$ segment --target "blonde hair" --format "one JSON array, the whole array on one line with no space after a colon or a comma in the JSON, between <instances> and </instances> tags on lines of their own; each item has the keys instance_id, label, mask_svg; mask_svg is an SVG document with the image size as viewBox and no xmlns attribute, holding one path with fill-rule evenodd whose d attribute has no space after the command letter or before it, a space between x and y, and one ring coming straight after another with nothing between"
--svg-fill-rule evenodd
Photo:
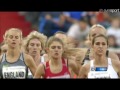
<instances>
[{"instance_id":1,"label":"blonde hair","mask_svg":"<svg viewBox=\"0 0 120 90\"><path fill-rule=\"evenodd\" d=\"M22 41L22 30L18 28L11 28L7 30L6 31L4 35L3 34L4 41L8 36L10 31L16 31L20 33L20 38Z\"/></svg>"},{"instance_id":2,"label":"blonde hair","mask_svg":"<svg viewBox=\"0 0 120 90\"><path fill-rule=\"evenodd\" d=\"M79 58L79 60L82 60L84 55L81 55L84 53L83 50L82 50L79 48L70 48L66 50L65 50L63 54L64 59L65 58L69 58L71 56L76 56L74 57Z\"/></svg>"},{"instance_id":3,"label":"blonde hair","mask_svg":"<svg viewBox=\"0 0 120 90\"><path fill-rule=\"evenodd\" d=\"M104 33L107 34L107 31L104 26L103 26L99 24L97 24L93 25L90 29L89 34L89 38L90 40L90 35L92 30L97 27L102 29L106 32Z\"/></svg>"},{"instance_id":4,"label":"blonde hair","mask_svg":"<svg viewBox=\"0 0 120 90\"><path fill-rule=\"evenodd\" d=\"M23 47L24 46L26 52L28 52L27 48L30 41L31 40L35 38L37 38L41 43L42 50L43 49L44 49L46 41L47 41L47 36L46 36L43 34L36 31L32 31L25 39L24 43Z\"/></svg>"}]
</instances>

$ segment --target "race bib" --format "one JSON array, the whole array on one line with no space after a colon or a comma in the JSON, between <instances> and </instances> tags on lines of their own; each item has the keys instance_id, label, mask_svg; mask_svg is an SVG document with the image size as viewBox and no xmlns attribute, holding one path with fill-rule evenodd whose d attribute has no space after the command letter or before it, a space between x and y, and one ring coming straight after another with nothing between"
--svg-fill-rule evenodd
<instances>
[{"instance_id":1,"label":"race bib","mask_svg":"<svg viewBox=\"0 0 120 90\"><path fill-rule=\"evenodd\" d=\"M110 74L108 72L104 71L98 71L96 72L91 72L88 74L88 78L100 79L104 78L103 79L107 78L105 79L110 78Z\"/></svg>"},{"instance_id":2,"label":"race bib","mask_svg":"<svg viewBox=\"0 0 120 90\"><path fill-rule=\"evenodd\" d=\"M3 79L25 79L26 73L26 71L24 70L26 70L24 66L13 66L9 67L7 66L3 66L2 72L3 76Z\"/></svg>"}]
</instances>

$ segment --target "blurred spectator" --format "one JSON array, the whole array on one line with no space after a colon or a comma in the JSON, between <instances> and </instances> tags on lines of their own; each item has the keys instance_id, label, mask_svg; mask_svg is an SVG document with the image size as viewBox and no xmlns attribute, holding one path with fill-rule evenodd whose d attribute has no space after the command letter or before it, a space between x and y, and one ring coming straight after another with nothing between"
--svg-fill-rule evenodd
<instances>
[{"instance_id":1,"label":"blurred spectator","mask_svg":"<svg viewBox=\"0 0 120 90\"><path fill-rule=\"evenodd\" d=\"M98 24L98 21L95 15L93 16L91 16L90 21L90 26L93 26L94 24Z\"/></svg>"},{"instance_id":2,"label":"blurred spectator","mask_svg":"<svg viewBox=\"0 0 120 90\"><path fill-rule=\"evenodd\" d=\"M111 35L109 35L108 38L109 48L119 48L119 46L117 44L115 36Z\"/></svg>"},{"instance_id":3,"label":"blurred spectator","mask_svg":"<svg viewBox=\"0 0 120 90\"><path fill-rule=\"evenodd\" d=\"M56 19L57 20L62 13L63 12L40 12L40 16L41 18L45 18L47 16L45 15L49 15L55 20Z\"/></svg>"},{"instance_id":4,"label":"blurred spectator","mask_svg":"<svg viewBox=\"0 0 120 90\"><path fill-rule=\"evenodd\" d=\"M104 15L103 14L105 13L101 12L96 12L96 17L98 21L99 22L103 22L104 18Z\"/></svg>"},{"instance_id":5,"label":"blurred spectator","mask_svg":"<svg viewBox=\"0 0 120 90\"><path fill-rule=\"evenodd\" d=\"M103 15L103 20L100 22L98 22L106 28L106 29L110 27L111 26L110 19L111 19L109 14L106 12L104 12Z\"/></svg>"},{"instance_id":6,"label":"blurred spectator","mask_svg":"<svg viewBox=\"0 0 120 90\"><path fill-rule=\"evenodd\" d=\"M96 13L96 12L89 11L89 12L84 13L83 17L87 19L88 20L88 24L91 25L91 21L90 23L91 20L91 17L94 17L95 16L97 20Z\"/></svg>"},{"instance_id":7,"label":"blurred spectator","mask_svg":"<svg viewBox=\"0 0 120 90\"><path fill-rule=\"evenodd\" d=\"M19 12L20 15L24 15L26 20L30 22L31 22L33 28L38 29L37 26L38 28L39 16L40 12Z\"/></svg>"},{"instance_id":8,"label":"blurred spectator","mask_svg":"<svg viewBox=\"0 0 120 90\"><path fill-rule=\"evenodd\" d=\"M61 12L42 12L40 13L39 26L39 32L43 33L44 34L49 37L53 35L55 31L56 32L58 29L59 31L59 28L57 24L55 23L58 23L60 15L63 13Z\"/></svg>"},{"instance_id":9,"label":"blurred spectator","mask_svg":"<svg viewBox=\"0 0 120 90\"><path fill-rule=\"evenodd\" d=\"M120 47L120 18L116 17L114 17L113 19L112 17L111 25L108 29L107 31L107 35L111 35L115 36L116 40L117 38L117 43Z\"/></svg>"},{"instance_id":10,"label":"blurred spectator","mask_svg":"<svg viewBox=\"0 0 120 90\"><path fill-rule=\"evenodd\" d=\"M87 36L87 30L89 30L89 26L93 25L98 23L102 25L106 28L110 28L108 30L108 35L115 35L115 36L117 40L117 44L120 45L120 40L118 38L120 37L119 32L120 30L119 25L119 21L117 20L112 19L112 23L111 21L110 23L111 17L119 17L120 13L118 12L95 12L91 11L87 12L83 11L72 11L70 12L65 11L61 12L19 12L21 15L25 15L26 19L26 20L31 22L33 26L37 27L39 31L40 32L44 34L49 37L53 35L54 35L55 32L60 31L67 32L70 39L71 38L73 39L69 40L71 43L72 41L70 40L74 39L73 41L76 42L80 41L79 42L81 43L80 46L83 47L84 45L82 45L84 41L85 44L88 42L85 41ZM82 21L83 18L88 20L86 22ZM118 23L114 24L114 21ZM86 23L87 23L87 25L83 24ZM75 45L79 45L80 44L77 44ZM81 20L81 21L78 20L82 19ZM84 28L87 27L86 29ZM117 29L116 27L117 25ZM114 29L116 30L113 30Z\"/></svg>"},{"instance_id":11,"label":"blurred spectator","mask_svg":"<svg viewBox=\"0 0 120 90\"><path fill-rule=\"evenodd\" d=\"M79 20L84 16L84 12L82 11L78 11L74 12L76 11L73 11L69 12L63 12L63 14L65 17L67 21L68 22L72 24Z\"/></svg>"},{"instance_id":12,"label":"blurred spectator","mask_svg":"<svg viewBox=\"0 0 120 90\"><path fill-rule=\"evenodd\" d=\"M63 17L62 12L50 12L52 13L46 12L45 14L45 11L42 15L41 20L40 18L39 31L40 32L44 34L49 37L53 35L54 33L58 31L62 31L67 32L67 31L70 26L71 25L67 23L64 16Z\"/></svg>"},{"instance_id":13,"label":"blurred spectator","mask_svg":"<svg viewBox=\"0 0 120 90\"><path fill-rule=\"evenodd\" d=\"M89 22L85 19L87 18L81 18L81 20L80 21L76 23L71 26L67 33L68 36L75 39L75 40L79 40L81 48L83 45L82 45L84 41L84 39L85 41L88 34L90 28L87 22Z\"/></svg>"}]
</instances>

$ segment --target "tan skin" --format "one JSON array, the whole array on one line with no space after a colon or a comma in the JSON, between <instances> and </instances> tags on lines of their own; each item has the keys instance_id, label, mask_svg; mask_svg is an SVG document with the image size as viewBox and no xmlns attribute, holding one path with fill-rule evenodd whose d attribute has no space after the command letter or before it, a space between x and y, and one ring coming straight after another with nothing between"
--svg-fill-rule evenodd
<instances>
[{"instance_id":1,"label":"tan skin","mask_svg":"<svg viewBox=\"0 0 120 90\"><path fill-rule=\"evenodd\" d=\"M64 42L65 46L65 49L72 48L76 47L78 42L78 41L73 40L73 38L69 37L64 34L59 33L54 36L60 39ZM78 67L78 72L79 70L80 69L83 58L77 58L80 54L81 56L85 54L84 53L83 51L78 55L77 56L75 52L75 55L71 56L75 59L75 61ZM79 75L74 73L76 72L74 72L70 67L69 70L72 78L73 77L75 76L73 75ZM83 50L83 49L82 48L82 50Z\"/></svg>"},{"instance_id":2,"label":"tan skin","mask_svg":"<svg viewBox=\"0 0 120 90\"><path fill-rule=\"evenodd\" d=\"M56 41L53 41L51 45L49 46L48 51L48 52L50 56L50 62L49 60L50 69L52 73L57 73L61 72L62 68L62 62L61 57L62 59L63 48L62 44ZM41 76L44 77L45 73L44 67L43 64L40 64L37 69L35 74L34 78L40 78ZM74 60L74 57L69 57L68 62L68 67L71 67L75 73L76 71L77 73L77 66ZM65 58L65 60L67 66L67 61ZM57 47L59 48L54 48ZM45 63L44 64L45 66Z\"/></svg>"},{"instance_id":3,"label":"tan skin","mask_svg":"<svg viewBox=\"0 0 120 90\"><path fill-rule=\"evenodd\" d=\"M93 62L95 67L107 67L108 65L107 56L106 58L106 53L108 46L106 41L104 37L97 37L95 40L94 45L93 43L92 47L94 51L94 57ZM82 66L80 71L79 74L79 78L87 78L88 77L88 73L90 69L90 62ZM120 77L120 62L118 60L112 59L111 58L112 64L112 65L115 71L118 73L119 77Z\"/></svg>"},{"instance_id":4,"label":"tan skin","mask_svg":"<svg viewBox=\"0 0 120 90\"><path fill-rule=\"evenodd\" d=\"M5 45L1 46L1 54L2 54L7 52L8 46L7 44L3 44Z\"/></svg>"},{"instance_id":5,"label":"tan skin","mask_svg":"<svg viewBox=\"0 0 120 90\"><path fill-rule=\"evenodd\" d=\"M64 44L67 44L67 36L66 35L61 33L58 33L54 35L56 37L62 40ZM49 59L49 57L47 53L46 53L44 54L43 55L44 58L47 62ZM47 47L46 50L47 52Z\"/></svg>"},{"instance_id":6,"label":"tan skin","mask_svg":"<svg viewBox=\"0 0 120 90\"><path fill-rule=\"evenodd\" d=\"M97 27L93 28L90 32L89 38L90 42L90 45L91 45L91 42L93 38L94 37L100 34L106 35L106 31L99 27ZM108 57L112 58L112 59L120 61L119 60L119 58L116 53L110 51L108 55ZM84 57L88 49L86 48L82 48L80 49L84 51ZM94 59L92 50L90 54L90 59ZM91 46L90 46L90 47L91 47Z\"/></svg>"},{"instance_id":7,"label":"tan skin","mask_svg":"<svg viewBox=\"0 0 120 90\"><path fill-rule=\"evenodd\" d=\"M77 66L77 69L75 69L79 72L80 69L82 65L79 63L82 63L82 59L84 59L80 57L82 56L77 55L73 55L73 57ZM73 76L73 79L75 75L78 76L79 74L80 73L75 73L72 69L73 68L69 68L69 70L72 78ZM76 78L77 78L77 77L76 76Z\"/></svg>"},{"instance_id":8,"label":"tan skin","mask_svg":"<svg viewBox=\"0 0 120 90\"><path fill-rule=\"evenodd\" d=\"M77 65L77 67L78 73L81 67L81 65L83 58L84 52L80 50L82 49L78 48L72 48L67 50L66 50L63 55L65 56L63 57L69 58L69 56L75 57L74 58L74 59ZM70 67L70 71L69 69L71 76L72 77L74 78L79 75L77 74L75 74ZM70 50L70 51L69 52L69 50ZM71 53L71 51L72 51L72 52Z\"/></svg>"},{"instance_id":9,"label":"tan skin","mask_svg":"<svg viewBox=\"0 0 120 90\"><path fill-rule=\"evenodd\" d=\"M68 41L68 36L64 34L60 33L58 33L54 36L60 39L64 42L65 46L64 48L67 49L75 46L74 45L72 42L72 44L70 43L71 44L68 43L69 39ZM75 74L71 68L69 68L69 70L72 78L73 77L74 77ZM78 59L76 62L76 56L75 55L71 56L74 58L76 63L78 66L79 68L80 66L78 62ZM80 61L81 61L81 60L80 59ZM79 70L78 69L78 71L79 71ZM78 75L78 74L77 73L77 75Z\"/></svg>"},{"instance_id":10,"label":"tan skin","mask_svg":"<svg viewBox=\"0 0 120 90\"><path fill-rule=\"evenodd\" d=\"M6 60L11 63L17 62L15 61L18 60L18 56L19 57L21 52L20 45L20 44L22 40L20 38L20 33L17 31L9 31L9 32L8 36L5 40L8 45L8 49L6 53ZM23 52L24 58L25 63L31 71L33 75L34 75L37 68L32 57L31 56L24 53ZM2 54L0 57L0 62L2 58Z\"/></svg>"},{"instance_id":11,"label":"tan skin","mask_svg":"<svg viewBox=\"0 0 120 90\"><path fill-rule=\"evenodd\" d=\"M41 43L37 38L32 39L30 40L27 48L28 50L28 54L32 56L34 60L36 65L38 66L40 64L41 60L40 61L41 57L42 56L40 56L42 48ZM44 55L44 57L45 57L45 56ZM46 59L45 58L45 60L46 60Z\"/></svg>"}]
</instances>

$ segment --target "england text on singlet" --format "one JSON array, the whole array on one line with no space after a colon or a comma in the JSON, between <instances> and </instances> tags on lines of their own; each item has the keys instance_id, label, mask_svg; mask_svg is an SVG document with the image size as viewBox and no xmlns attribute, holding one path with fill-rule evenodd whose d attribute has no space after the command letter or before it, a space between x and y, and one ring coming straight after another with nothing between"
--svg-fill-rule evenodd
<instances>
[{"instance_id":1,"label":"england text on singlet","mask_svg":"<svg viewBox=\"0 0 120 90\"><path fill-rule=\"evenodd\" d=\"M46 63L45 72L45 76L43 77L48 78L70 78L70 74L68 69L67 64L66 64L64 59L62 59L62 71L56 74L52 73L50 69L49 62L48 60Z\"/></svg>"},{"instance_id":2,"label":"england text on singlet","mask_svg":"<svg viewBox=\"0 0 120 90\"><path fill-rule=\"evenodd\" d=\"M0 74L1 78L6 79L23 79L27 78L28 73L28 69L24 61L23 53L21 53L17 61L12 63L8 62L6 59L6 54L3 54L2 59L0 65Z\"/></svg>"},{"instance_id":3,"label":"england text on singlet","mask_svg":"<svg viewBox=\"0 0 120 90\"><path fill-rule=\"evenodd\" d=\"M108 58L108 66L106 71L95 71L95 68L93 64L93 60L90 61L90 70L88 74L88 78L91 78L89 79L94 78L98 79L103 78L107 78L105 79L110 78L118 78L118 74L117 73L114 69L112 65L111 58Z\"/></svg>"}]
</instances>

